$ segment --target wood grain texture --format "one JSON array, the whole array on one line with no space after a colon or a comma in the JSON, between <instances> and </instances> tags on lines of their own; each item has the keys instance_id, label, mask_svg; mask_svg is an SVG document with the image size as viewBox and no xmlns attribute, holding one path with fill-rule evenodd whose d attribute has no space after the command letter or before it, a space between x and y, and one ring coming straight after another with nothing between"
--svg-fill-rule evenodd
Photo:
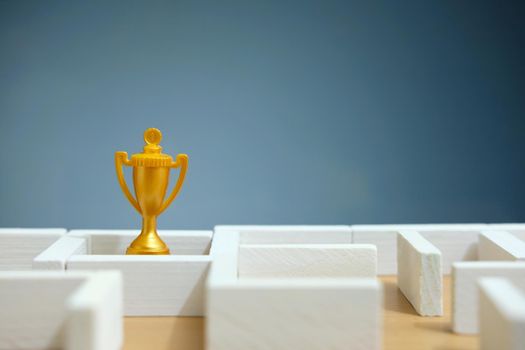
<instances>
[{"instance_id":1,"label":"wood grain texture","mask_svg":"<svg viewBox=\"0 0 525 350\"><path fill-rule=\"evenodd\" d=\"M446 350L479 350L479 340L477 336L470 336L456 334L451 331L451 309L450 276L445 276L443 281L444 291L444 317L425 318L418 315L404 296L397 287L397 280L395 276L384 276L379 278L383 282L384 296L383 325L384 323L383 344L383 350L419 350L423 349ZM205 319L196 317L128 317L125 320L125 344L123 350L143 350L147 349L166 350L204 350ZM293 327L293 323L286 326Z\"/></svg>"},{"instance_id":2,"label":"wood grain texture","mask_svg":"<svg viewBox=\"0 0 525 350\"><path fill-rule=\"evenodd\" d=\"M24 274L14 273L10 275L0 272L0 305L2 312L0 312L0 349L23 349L56 348L60 347L64 344L65 330L64 324L68 314L65 301L85 280L85 276L69 276L64 278L56 272L46 272L39 276L30 275L26 273L36 273L28 271Z\"/></svg>"},{"instance_id":3,"label":"wood grain texture","mask_svg":"<svg viewBox=\"0 0 525 350\"><path fill-rule=\"evenodd\" d=\"M478 246L479 256L479 260L492 261L499 261L497 260L508 261L525 260L525 242L516 237L510 233L505 231L484 231L480 233Z\"/></svg>"},{"instance_id":4,"label":"wood grain texture","mask_svg":"<svg viewBox=\"0 0 525 350\"><path fill-rule=\"evenodd\" d=\"M8 228L2 228L0 231L0 270L31 270L33 259L67 232L62 228L38 229Z\"/></svg>"},{"instance_id":5,"label":"wood grain texture","mask_svg":"<svg viewBox=\"0 0 525 350\"><path fill-rule=\"evenodd\" d=\"M441 252L433 245L416 231L399 231L397 238L398 285L400 289L414 307L416 311L423 316L439 316L443 315L442 280Z\"/></svg>"},{"instance_id":6,"label":"wood grain texture","mask_svg":"<svg viewBox=\"0 0 525 350\"><path fill-rule=\"evenodd\" d=\"M444 292L444 313L443 317L422 317L417 314L397 286L397 278L394 276L384 276L380 278L383 283L385 296L384 305L384 350L420 350L424 349L443 350L478 350L479 346L479 340L476 336L456 334L452 332L451 317L451 280L450 276L444 276L443 282Z\"/></svg>"},{"instance_id":7,"label":"wood grain texture","mask_svg":"<svg viewBox=\"0 0 525 350\"><path fill-rule=\"evenodd\" d=\"M453 285L452 291L453 295L453 330L458 333L467 334L476 334L479 332L478 319L479 315L478 280L484 277L503 277L508 279L514 283L519 287L525 290L525 262L508 262L494 261L492 262L459 262L454 264L452 273Z\"/></svg>"},{"instance_id":8,"label":"wood grain texture","mask_svg":"<svg viewBox=\"0 0 525 350\"><path fill-rule=\"evenodd\" d=\"M312 349L327 348L338 349L349 348L348 342L352 340L351 349L376 349L380 348L381 330L380 315L381 309L381 289L376 279L341 278L342 271L349 272L349 244L269 244L247 245L241 244L241 233L237 230L228 231L223 229L215 232L211 252L213 262L207 283L207 339L208 349ZM375 247L356 245L355 249L365 253L372 263L375 277ZM239 266L243 261L251 265L251 272L258 278L243 278ZM278 268L288 264L288 276L291 272L296 278L279 278ZM301 232L294 232L299 237L304 237ZM288 324L294 324L294 328L284 327ZM260 277L269 274L274 278Z\"/></svg>"},{"instance_id":9,"label":"wood grain texture","mask_svg":"<svg viewBox=\"0 0 525 350\"><path fill-rule=\"evenodd\" d=\"M503 350L519 350L524 348L525 344L525 294L508 280L500 278L484 278L479 281L480 297L480 338L481 350L490 350L494 349Z\"/></svg>"},{"instance_id":10,"label":"wood grain texture","mask_svg":"<svg viewBox=\"0 0 525 350\"><path fill-rule=\"evenodd\" d=\"M473 261L478 260L477 253L477 244L479 232L487 229L487 224L408 224L406 225L357 225L351 226L353 234L353 243L363 243L376 244L378 251L378 274L383 275L391 275L397 273L397 268L396 235L399 230L408 230L417 231L426 239L439 249L442 254L443 274L450 274L452 264L457 261Z\"/></svg>"},{"instance_id":11,"label":"wood grain texture","mask_svg":"<svg viewBox=\"0 0 525 350\"><path fill-rule=\"evenodd\" d=\"M310 278L288 280L262 279L246 281L235 287L212 288L208 293L206 328L207 350L264 349L280 350L297 349L380 349L382 333L382 295L380 283L375 279L337 279L323 280Z\"/></svg>"},{"instance_id":12,"label":"wood grain texture","mask_svg":"<svg viewBox=\"0 0 525 350\"><path fill-rule=\"evenodd\" d=\"M204 312L204 284L211 261L210 256L183 256L171 255L167 256L143 255L74 255L67 260L67 271L84 270L117 270L122 272L124 281L124 313L128 316L202 316Z\"/></svg>"},{"instance_id":13,"label":"wood grain texture","mask_svg":"<svg viewBox=\"0 0 525 350\"><path fill-rule=\"evenodd\" d=\"M296 243L307 244L314 244L318 243L323 244L352 243L352 231L350 226L340 225L317 226L315 225L258 225L245 225L223 226L218 225L214 229L215 232L221 231L236 232L240 233L240 244L292 244Z\"/></svg>"},{"instance_id":14,"label":"wood grain texture","mask_svg":"<svg viewBox=\"0 0 525 350\"><path fill-rule=\"evenodd\" d=\"M119 331L122 327L122 313L119 307L122 294L120 275L114 272L94 273L65 273L57 271L21 271L16 272L0 272L0 310L0 349L46 349L63 348L73 350L117 350L122 345L122 335ZM90 345L105 344L95 347ZM88 319L95 315L95 319Z\"/></svg>"},{"instance_id":15,"label":"wood grain texture","mask_svg":"<svg viewBox=\"0 0 525 350\"><path fill-rule=\"evenodd\" d=\"M122 350L204 350L205 336L204 318L200 317L124 317L124 345Z\"/></svg>"},{"instance_id":16,"label":"wood grain texture","mask_svg":"<svg viewBox=\"0 0 525 350\"><path fill-rule=\"evenodd\" d=\"M239 250L238 273L239 279L246 278L303 278L312 277L316 278L357 277L376 277L377 267L377 251L375 246L366 244L250 244L241 244Z\"/></svg>"}]
</instances>

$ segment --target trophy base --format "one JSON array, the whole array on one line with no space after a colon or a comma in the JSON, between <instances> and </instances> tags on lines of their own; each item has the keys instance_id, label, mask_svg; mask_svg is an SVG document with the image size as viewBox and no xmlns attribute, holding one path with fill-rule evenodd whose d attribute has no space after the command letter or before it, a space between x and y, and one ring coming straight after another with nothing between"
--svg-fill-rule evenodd
<instances>
[{"instance_id":1,"label":"trophy base","mask_svg":"<svg viewBox=\"0 0 525 350\"><path fill-rule=\"evenodd\" d=\"M126 255L170 255L170 252L168 248L153 249L149 248L136 248L132 246L128 247L126 251Z\"/></svg>"},{"instance_id":2,"label":"trophy base","mask_svg":"<svg viewBox=\"0 0 525 350\"><path fill-rule=\"evenodd\" d=\"M163 241L158 235L156 231L150 230L152 231L144 230L144 228L140 235L136 237L134 241L129 245L126 251L126 255L169 255L170 253L168 246Z\"/></svg>"}]
</instances>

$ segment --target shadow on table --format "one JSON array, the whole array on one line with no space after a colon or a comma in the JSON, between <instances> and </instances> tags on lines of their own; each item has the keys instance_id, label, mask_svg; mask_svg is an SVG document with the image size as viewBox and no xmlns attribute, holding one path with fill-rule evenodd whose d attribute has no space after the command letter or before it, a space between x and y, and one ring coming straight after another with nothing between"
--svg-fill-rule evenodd
<instances>
[{"instance_id":1,"label":"shadow on table","mask_svg":"<svg viewBox=\"0 0 525 350\"><path fill-rule=\"evenodd\" d=\"M413 315L418 315L412 306L403 294L398 288L396 280L383 280L384 298L384 309L401 313Z\"/></svg>"},{"instance_id":2,"label":"shadow on table","mask_svg":"<svg viewBox=\"0 0 525 350\"><path fill-rule=\"evenodd\" d=\"M443 333L444 332L453 334L451 322L447 321L440 321L438 317L433 318L429 319L433 322L415 322L414 325L416 328L420 328L432 331Z\"/></svg>"}]
</instances>

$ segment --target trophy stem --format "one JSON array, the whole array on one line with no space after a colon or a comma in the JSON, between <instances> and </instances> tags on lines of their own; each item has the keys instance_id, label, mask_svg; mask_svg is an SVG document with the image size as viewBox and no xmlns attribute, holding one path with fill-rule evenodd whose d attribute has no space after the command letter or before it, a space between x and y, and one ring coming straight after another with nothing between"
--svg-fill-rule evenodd
<instances>
[{"instance_id":1,"label":"trophy stem","mask_svg":"<svg viewBox=\"0 0 525 350\"><path fill-rule=\"evenodd\" d=\"M157 225L156 222L157 216L143 216L143 221L142 230L140 234L131 244L125 253L129 255L140 254L163 255L170 255L169 249L159 236L156 229Z\"/></svg>"}]
</instances>

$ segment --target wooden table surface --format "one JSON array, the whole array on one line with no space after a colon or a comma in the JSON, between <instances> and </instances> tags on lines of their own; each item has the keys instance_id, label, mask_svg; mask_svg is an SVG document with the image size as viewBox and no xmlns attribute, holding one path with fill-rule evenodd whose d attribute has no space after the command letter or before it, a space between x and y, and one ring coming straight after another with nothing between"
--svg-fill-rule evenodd
<instances>
[{"instance_id":1,"label":"wooden table surface","mask_svg":"<svg viewBox=\"0 0 525 350\"><path fill-rule=\"evenodd\" d=\"M419 317L397 287L395 275L379 278L384 284L385 301L384 306L384 326L383 349L407 349L466 350L479 348L479 337L458 335L451 332L451 307L450 279L447 275L444 280L444 317ZM143 350L147 349L166 350L204 350L204 319L199 317L126 317L125 322L125 339L124 350Z\"/></svg>"}]
</instances>

